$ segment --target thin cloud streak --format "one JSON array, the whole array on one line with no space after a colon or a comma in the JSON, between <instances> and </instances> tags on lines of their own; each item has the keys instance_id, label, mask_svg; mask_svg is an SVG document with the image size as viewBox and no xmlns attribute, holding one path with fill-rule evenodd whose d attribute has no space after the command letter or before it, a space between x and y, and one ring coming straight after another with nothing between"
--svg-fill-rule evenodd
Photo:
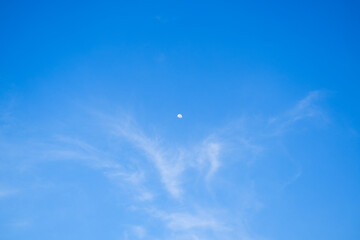
<instances>
[{"instance_id":1,"label":"thin cloud streak","mask_svg":"<svg viewBox=\"0 0 360 240\"><path fill-rule=\"evenodd\" d=\"M322 98L324 94L320 91L312 91L307 94L308 95L296 103L294 107L284 113L279 115L275 117L270 118L268 122L271 129L271 135L280 135L286 133L292 125L302 120L318 117L322 121L327 120L326 115L318 104L318 103Z\"/></svg>"},{"instance_id":2,"label":"thin cloud streak","mask_svg":"<svg viewBox=\"0 0 360 240\"><path fill-rule=\"evenodd\" d=\"M187 231L195 229L204 229L214 231L221 231L228 230L226 227L212 216L208 214L193 214L182 212L167 213L162 211L156 210L151 210L150 213L155 217L160 219L164 221L169 229L176 231Z\"/></svg>"},{"instance_id":3,"label":"thin cloud streak","mask_svg":"<svg viewBox=\"0 0 360 240\"><path fill-rule=\"evenodd\" d=\"M147 137L138 130L134 130L132 126L115 125L115 133L120 136L124 137L131 142L136 146L154 163L160 174L163 183L165 187L168 191L173 197L178 198L181 196L182 192L180 185L180 176L184 169L182 161L181 156L172 154L170 156L163 151L156 143L155 141Z\"/></svg>"},{"instance_id":4,"label":"thin cloud streak","mask_svg":"<svg viewBox=\"0 0 360 240\"><path fill-rule=\"evenodd\" d=\"M219 217L215 217L210 214L202 214L206 211L205 207L200 207L199 212L194 213L190 210L196 205L201 205L201 201L192 203L186 202L185 196L191 191L185 183L194 178L204 180L196 183L197 191L202 191L201 196L214 198L216 201L216 196L211 196L212 192L211 185L216 181L209 181L219 176L226 186L230 180L219 173L226 168L229 161L238 161L246 158L245 163L261 160L264 155L271 153L273 139L281 139L294 125L302 120L325 115L316 103L320 97L320 92L311 92L291 109L279 115L267 123L267 118L263 118L258 122L242 121L245 131L235 125L230 125L222 128L226 130L214 132L194 146L188 147L174 146L163 144L159 139L148 136L136 125L135 121L123 120L107 117L95 118L98 124L105 126L105 131L100 134L108 134L137 149L129 158L138 158L138 154L142 153L143 157L139 160L141 164L137 165L125 157L119 162L118 152L113 149L106 149L75 138L59 135L55 136L56 142L46 145L47 150L42 152L43 157L47 159L58 159L79 160L94 168L101 170L105 176L113 182L131 186L130 192L135 192L135 204L145 204L155 207L157 203L155 196L159 196L156 187L153 183L148 189L144 186L150 182L149 169L145 168L145 160L155 167L163 189L173 197L168 201L182 204L190 208L152 211L150 215L155 218L160 219L173 236L190 236L194 239L200 239L212 232L220 233L237 228L231 219L239 217L236 213L229 212ZM266 204L261 201L261 194L256 193L256 183L253 188L254 193L249 195L243 194L239 204L240 208L244 208L245 214L249 208L253 208L256 213ZM298 179L302 175L300 170L291 179L287 179L282 186L288 186ZM221 211L227 208L220 204L214 211ZM230 151L237 159L227 159ZM245 164L244 170L252 168L251 164ZM243 230L240 236L248 236L247 231ZM187 174L183 174L190 169L195 170ZM197 231L201 231L204 235L199 235ZM289 152L287 158L292 158ZM127 163L132 167L125 167ZM240 193L233 196L239 196Z\"/></svg>"},{"instance_id":5,"label":"thin cloud streak","mask_svg":"<svg viewBox=\"0 0 360 240\"><path fill-rule=\"evenodd\" d=\"M19 191L15 189L0 189L0 199L3 198L9 197L11 196L19 193Z\"/></svg>"}]
</instances>

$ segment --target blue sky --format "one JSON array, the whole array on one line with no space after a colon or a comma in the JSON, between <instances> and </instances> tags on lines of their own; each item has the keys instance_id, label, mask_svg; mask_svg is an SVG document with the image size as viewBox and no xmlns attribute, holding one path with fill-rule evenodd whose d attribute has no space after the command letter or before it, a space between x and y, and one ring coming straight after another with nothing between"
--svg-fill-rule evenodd
<instances>
[{"instance_id":1,"label":"blue sky","mask_svg":"<svg viewBox=\"0 0 360 240\"><path fill-rule=\"evenodd\" d=\"M247 1L86 1L2 1L0 8L0 239L89 239L130 240L134 239L217 240L360 239L360 115L359 98L360 62L359 5L354 1Z\"/></svg>"}]
</instances>

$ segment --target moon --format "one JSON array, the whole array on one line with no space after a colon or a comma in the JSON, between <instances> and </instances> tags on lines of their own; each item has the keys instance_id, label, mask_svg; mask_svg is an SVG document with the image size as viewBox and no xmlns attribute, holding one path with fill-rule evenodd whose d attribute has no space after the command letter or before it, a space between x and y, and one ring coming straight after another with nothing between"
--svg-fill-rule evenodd
<instances>
[{"instance_id":1,"label":"moon","mask_svg":"<svg viewBox=\"0 0 360 240\"><path fill-rule=\"evenodd\" d=\"M182 114L178 114L177 117L180 119L183 117Z\"/></svg>"}]
</instances>

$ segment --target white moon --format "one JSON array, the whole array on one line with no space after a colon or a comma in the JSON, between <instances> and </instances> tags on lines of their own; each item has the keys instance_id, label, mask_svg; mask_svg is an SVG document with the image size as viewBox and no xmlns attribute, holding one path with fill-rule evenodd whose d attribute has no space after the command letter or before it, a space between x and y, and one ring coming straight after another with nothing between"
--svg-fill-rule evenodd
<instances>
[{"instance_id":1,"label":"white moon","mask_svg":"<svg viewBox=\"0 0 360 240\"><path fill-rule=\"evenodd\" d=\"M178 114L177 117L181 119L183 117L182 114Z\"/></svg>"}]
</instances>

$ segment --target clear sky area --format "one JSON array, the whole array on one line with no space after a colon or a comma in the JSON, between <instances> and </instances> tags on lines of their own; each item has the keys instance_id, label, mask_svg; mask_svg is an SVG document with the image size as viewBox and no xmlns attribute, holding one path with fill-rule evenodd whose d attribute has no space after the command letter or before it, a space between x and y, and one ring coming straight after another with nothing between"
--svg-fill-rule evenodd
<instances>
[{"instance_id":1,"label":"clear sky area","mask_svg":"<svg viewBox=\"0 0 360 240\"><path fill-rule=\"evenodd\" d=\"M0 240L301 240L360 240L360 3L356 1L57 1L4 1L0 1Z\"/></svg>"}]
</instances>

